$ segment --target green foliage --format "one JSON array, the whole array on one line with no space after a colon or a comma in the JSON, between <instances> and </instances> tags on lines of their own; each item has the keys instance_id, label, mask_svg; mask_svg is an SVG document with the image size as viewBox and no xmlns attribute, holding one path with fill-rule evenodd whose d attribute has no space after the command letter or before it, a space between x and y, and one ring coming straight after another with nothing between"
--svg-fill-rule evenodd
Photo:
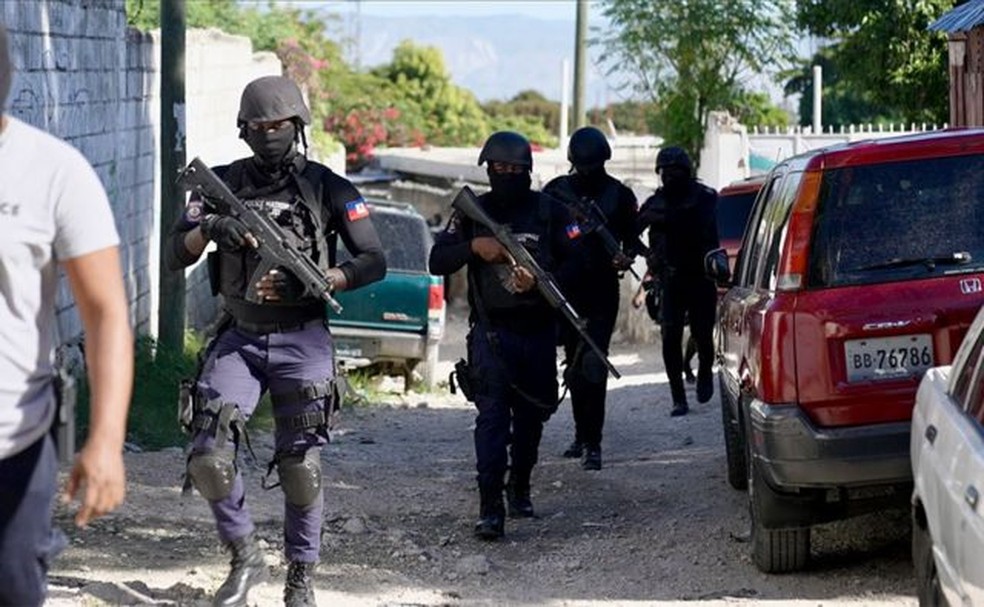
<instances>
[{"instance_id":1,"label":"green foliage","mask_svg":"<svg viewBox=\"0 0 984 607\"><path fill-rule=\"evenodd\" d=\"M868 0L864 2L853 0L797 0L796 18L799 25L813 35L834 41L824 52L827 64L836 74L836 81L825 79L824 113L845 121L859 115L873 120L882 116L917 122L945 122L948 118L948 80L946 35L942 33L928 31L928 25L956 4L953 0ZM842 106L833 105L834 112L827 114L828 97L827 82L835 82L830 97ZM786 85L806 89L812 87L791 82ZM845 118L841 119L837 113L843 107Z\"/></svg>"},{"instance_id":2,"label":"green foliage","mask_svg":"<svg viewBox=\"0 0 984 607\"><path fill-rule=\"evenodd\" d=\"M748 126L763 126L780 127L788 125L790 117L784 110L776 106L765 93L740 90L734 95L728 108L730 114L738 119L741 124Z\"/></svg>"},{"instance_id":3,"label":"green foliage","mask_svg":"<svg viewBox=\"0 0 984 607\"><path fill-rule=\"evenodd\" d=\"M134 443L145 449L157 449L185 444L187 437L181 432L177 419L177 404L179 383L181 379L194 377L197 365L197 353L203 345L198 335L188 331L186 335L184 350L180 352L160 348L153 338L144 335L137 339L135 350L134 385L128 421L127 441ZM77 410L77 445L81 446L86 436L90 417L90 395L86 378L79 377L79 398Z\"/></svg>"},{"instance_id":4,"label":"green foliage","mask_svg":"<svg viewBox=\"0 0 984 607\"><path fill-rule=\"evenodd\" d=\"M607 131L608 120L612 121L617 131L635 134L646 134L652 132L654 122L657 118L658 109L655 103L651 101L626 101L610 104L605 108L594 108L588 111L588 123Z\"/></svg>"},{"instance_id":5,"label":"green foliage","mask_svg":"<svg viewBox=\"0 0 984 607\"><path fill-rule=\"evenodd\" d=\"M471 92L453 84L446 68L440 50L435 47L421 47L406 39L394 49L392 63L377 68L374 73L392 84L391 93L398 95L398 100L404 102L406 108L414 111L405 111L403 116L419 125L428 142L437 145L478 145L489 133L489 125L486 115Z\"/></svg>"},{"instance_id":6,"label":"green foliage","mask_svg":"<svg viewBox=\"0 0 984 607\"><path fill-rule=\"evenodd\" d=\"M841 77L838 64L830 58L831 49L827 48L815 54L809 64L789 73L785 88L786 95L801 94L798 110L800 125L807 126L812 124L813 104L813 82L812 65L822 66L822 120L825 125L838 125L892 123L904 122L902 114L887 108L881 107L874 99L871 91L858 88Z\"/></svg>"},{"instance_id":7,"label":"green foliage","mask_svg":"<svg viewBox=\"0 0 984 607\"><path fill-rule=\"evenodd\" d=\"M496 100L483 104L483 109L493 120L493 130L509 129L524 133L532 142L551 146L555 140L554 134L559 132L560 118L560 104L549 100L536 90L526 90L517 94L511 99L505 102Z\"/></svg>"},{"instance_id":8,"label":"green foliage","mask_svg":"<svg viewBox=\"0 0 984 607\"><path fill-rule=\"evenodd\" d=\"M752 74L761 74L786 61L792 51L791 0L680 0L673 2L654 2L650 0L608 0L602 9L611 27L599 41L604 49L603 60L621 70L630 69L638 76L638 88L659 105L660 113L653 123L664 138L684 146L696 159L702 146L704 122L709 111L733 106L744 78Z\"/></svg>"}]
</instances>

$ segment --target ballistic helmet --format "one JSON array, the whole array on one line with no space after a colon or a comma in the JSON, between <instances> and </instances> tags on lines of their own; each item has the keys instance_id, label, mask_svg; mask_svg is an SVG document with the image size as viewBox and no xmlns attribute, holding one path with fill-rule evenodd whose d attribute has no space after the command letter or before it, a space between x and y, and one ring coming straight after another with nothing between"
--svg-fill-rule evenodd
<instances>
[{"instance_id":1,"label":"ballistic helmet","mask_svg":"<svg viewBox=\"0 0 984 607\"><path fill-rule=\"evenodd\" d=\"M273 122L297 117L304 125L310 124L311 117L300 90L296 83L284 76L265 76L252 81L245 88L242 94L237 122L237 127L249 122Z\"/></svg>"},{"instance_id":2,"label":"ballistic helmet","mask_svg":"<svg viewBox=\"0 0 984 607\"><path fill-rule=\"evenodd\" d=\"M661 169L673 166L684 168L691 173L693 169L691 159L687 153L683 148L676 146L670 146L660 150L657 156L655 169L658 173Z\"/></svg>"},{"instance_id":3,"label":"ballistic helmet","mask_svg":"<svg viewBox=\"0 0 984 607\"><path fill-rule=\"evenodd\" d=\"M478 165L488 162L500 162L525 166L531 170L533 165L531 144L523 135L510 131L499 131L491 135L486 141L480 153L478 160Z\"/></svg>"},{"instance_id":4,"label":"ballistic helmet","mask_svg":"<svg viewBox=\"0 0 984 607\"><path fill-rule=\"evenodd\" d=\"M0 23L0 112L5 104L11 86L13 66L10 60L7 32L3 23Z\"/></svg>"},{"instance_id":5,"label":"ballistic helmet","mask_svg":"<svg viewBox=\"0 0 984 607\"><path fill-rule=\"evenodd\" d=\"M604 133L595 127L587 126L574 131L570 139L568 149L568 159L574 167L587 168L599 167L612 157L611 148Z\"/></svg>"}]
</instances>

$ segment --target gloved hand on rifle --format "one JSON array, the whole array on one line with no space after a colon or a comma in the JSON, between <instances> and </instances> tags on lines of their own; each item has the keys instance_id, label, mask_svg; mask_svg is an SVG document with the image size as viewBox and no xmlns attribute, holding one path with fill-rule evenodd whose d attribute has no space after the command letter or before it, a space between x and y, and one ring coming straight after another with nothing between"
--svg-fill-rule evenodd
<instances>
[{"instance_id":1,"label":"gloved hand on rifle","mask_svg":"<svg viewBox=\"0 0 984 607\"><path fill-rule=\"evenodd\" d=\"M208 239L216 243L220 250L234 252L243 248L247 243L255 249L258 244L246 225L234 217L216 214L209 214L201 221L200 226L203 235Z\"/></svg>"}]
</instances>

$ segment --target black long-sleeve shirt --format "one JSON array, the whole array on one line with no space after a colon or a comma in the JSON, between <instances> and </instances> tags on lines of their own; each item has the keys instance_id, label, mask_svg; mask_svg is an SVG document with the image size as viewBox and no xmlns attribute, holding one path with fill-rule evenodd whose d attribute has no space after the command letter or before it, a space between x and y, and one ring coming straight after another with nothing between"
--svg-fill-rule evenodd
<instances>
[{"instance_id":1,"label":"black long-sleeve shirt","mask_svg":"<svg viewBox=\"0 0 984 607\"><path fill-rule=\"evenodd\" d=\"M639 211L637 229L639 233L648 228L651 253L649 261L651 271L661 276L704 277L704 258L707 253L720 247L716 215L717 193L712 189L694 180L683 193L670 194L662 187L648 198Z\"/></svg>"},{"instance_id":2,"label":"black long-sleeve shirt","mask_svg":"<svg viewBox=\"0 0 984 607\"><path fill-rule=\"evenodd\" d=\"M328 247L332 246L332 233L340 236L353 257L338 266L345 276L348 290L381 280L386 274L386 263L382 245L369 217L368 207L358 190L347 180L322 165L299 158L296 164L298 177L282 176L277 182L258 171L252 159L245 159L231 165L217 167L213 169L248 206L265 209L274 219L287 217L288 227L306 219L297 215L296 205L308 204L298 184L298 179L305 179L311 186L310 190L321 208L309 210L311 215L316 215ZM189 251L185 245L185 234L198 226L207 209L200 200L193 198L170 231L165 263L171 270L179 270L196 262L199 256ZM242 298L248 286L249 268L256 266L256 252L248 250L232 252L220 251L222 271L238 270L239 277L223 276L223 295Z\"/></svg>"}]
</instances>

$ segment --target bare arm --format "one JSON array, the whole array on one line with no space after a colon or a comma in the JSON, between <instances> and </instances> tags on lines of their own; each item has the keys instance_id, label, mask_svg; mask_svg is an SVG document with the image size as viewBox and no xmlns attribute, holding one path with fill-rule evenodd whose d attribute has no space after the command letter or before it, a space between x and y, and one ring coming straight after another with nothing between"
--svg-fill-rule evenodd
<instances>
[{"instance_id":1,"label":"bare arm","mask_svg":"<svg viewBox=\"0 0 984 607\"><path fill-rule=\"evenodd\" d=\"M72 499L80 489L85 489L81 507L76 517L76 523L82 527L91 519L112 511L122 502L125 491L125 475L122 456L133 377L133 338L129 323L127 303L121 274L119 252L115 246L64 261L64 266L74 298L79 310L86 336L86 362L91 395L91 417L88 435L74 466L65 494L66 499Z\"/></svg>"}]
</instances>

